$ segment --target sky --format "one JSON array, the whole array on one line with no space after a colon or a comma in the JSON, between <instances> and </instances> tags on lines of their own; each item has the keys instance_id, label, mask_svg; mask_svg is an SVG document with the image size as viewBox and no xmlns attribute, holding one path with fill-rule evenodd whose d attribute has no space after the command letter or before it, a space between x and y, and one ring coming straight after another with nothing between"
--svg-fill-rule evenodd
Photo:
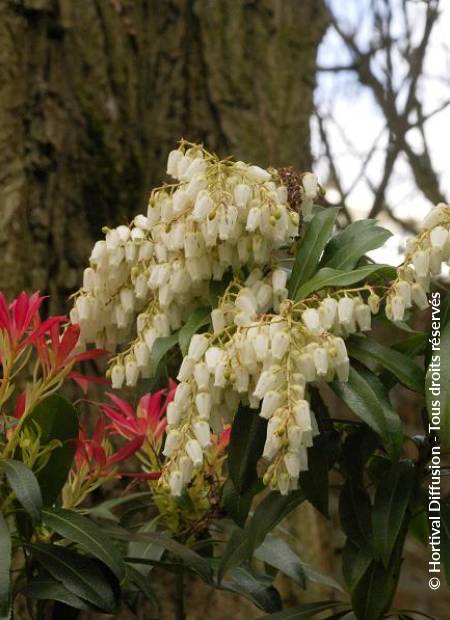
<instances>
[{"instance_id":1,"label":"sky","mask_svg":"<svg viewBox=\"0 0 450 620\"><path fill-rule=\"evenodd\" d=\"M334 157L345 189L352 186L360 171L361 159L371 148L378 137L377 147L367 170L367 176L375 186L383 173L387 138L383 116L369 89L360 85L352 72L320 72L315 96L316 104L322 115L330 115L333 120L327 126ZM425 62L424 75L418 86L426 115L450 99L450 44L447 39L450 28L450 1L441 0L440 7L441 14L433 30ZM419 222L432 206L423 194L418 191L405 158L401 157L397 162L387 192L387 201L392 206L394 214L401 219L412 219ZM450 194L450 105L427 121L425 131L434 168L439 176L441 190L448 202ZM370 0L328 0L342 27L351 32L356 31L360 48L366 48L373 39L373 27L371 21ZM345 46L335 31L330 27L319 49L318 66L346 65L351 60ZM402 229L391 220L381 217L381 223L395 234L382 249L371 253L374 259L398 265L405 238ZM373 198L368 181L361 179L355 185L347 201L353 220L367 217ZM418 39L422 34L426 4L421 0L407 0L413 38ZM328 167L322 155L323 149L316 123L313 119L313 150L316 160L315 171L327 187ZM401 106L405 89L400 88L407 74L405 62L398 53L394 57L393 83L399 90L398 105ZM399 7L401 0L393 0L393 35L401 37L403 24ZM408 132L408 139L413 148L420 147L421 138L416 129ZM381 76L383 71L382 58L374 56L371 67ZM327 197L332 203L338 200L337 192L328 186Z\"/></svg>"}]
</instances>

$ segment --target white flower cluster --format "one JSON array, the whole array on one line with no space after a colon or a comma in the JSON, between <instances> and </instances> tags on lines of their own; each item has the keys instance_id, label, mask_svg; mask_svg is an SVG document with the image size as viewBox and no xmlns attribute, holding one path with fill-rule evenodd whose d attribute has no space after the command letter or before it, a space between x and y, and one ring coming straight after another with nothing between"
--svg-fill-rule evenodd
<instances>
[{"instance_id":1,"label":"white flower cluster","mask_svg":"<svg viewBox=\"0 0 450 620\"><path fill-rule=\"evenodd\" d=\"M111 369L112 387L119 388L125 383L132 386L149 371L150 354L156 338L167 335L179 328L193 309L207 300L210 279L220 281L229 268L234 272L243 267L267 266L272 262L274 250L289 246L298 233L299 215L287 205L287 188L282 184L276 171L229 160L221 161L198 146L182 142L180 148L169 153L167 171L178 183L153 191L146 215L137 215L131 226L122 226L106 231L106 239L96 243L91 255L89 268L85 270L83 288L77 298L70 318L81 325L81 340L110 348L130 339L135 325L137 337L126 352L119 355ZM267 289L259 293L261 298L269 294Z\"/></svg>"},{"instance_id":2,"label":"white flower cluster","mask_svg":"<svg viewBox=\"0 0 450 620\"><path fill-rule=\"evenodd\" d=\"M431 210L424 220L422 226L422 232L416 237L407 242L405 262L397 269L397 277L391 286L386 299L386 315L393 320L403 320L406 309L411 308L413 304L421 310L428 308L427 293L430 289L430 280L431 276L440 274L443 262L449 263L450 257L450 206L445 204L439 204Z\"/></svg>"},{"instance_id":3,"label":"white flower cluster","mask_svg":"<svg viewBox=\"0 0 450 620\"><path fill-rule=\"evenodd\" d=\"M218 432L222 423L232 420L240 404L260 410L260 416L268 420L267 435L263 455L270 463L264 477L265 483L285 494L296 486L300 471L307 469L307 450L318 430L315 418L307 399L307 384L319 381L348 380L349 360L342 335L369 330L371 326L371 310L359 295L349 296L342 292L339 299L329 296L309 307L303 302L279 301L278 295L285 296L287 273L277 268L263 277L259 270L252 272L243 286L234 281L229 287L218 308L212 311L213 332L194 335L177 377L180 382L167 412L169 426L164 451L167 458L160 484L169 485L172 495L180 495L196 470L202 467L211 443L211 427ZM268 313L275 303L278 307L275 313Z\"/></svg>"}]
</instances>

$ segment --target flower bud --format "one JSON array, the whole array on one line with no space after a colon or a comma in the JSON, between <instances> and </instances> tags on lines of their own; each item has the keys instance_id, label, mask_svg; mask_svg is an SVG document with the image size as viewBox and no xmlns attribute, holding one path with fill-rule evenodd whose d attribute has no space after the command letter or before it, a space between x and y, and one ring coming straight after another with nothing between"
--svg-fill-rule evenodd
<instances>
[{"instance_id":1,"label":"flower bud","mask_svg":"<svg viewBox=\"0 0 450 620\"><path fill-rule=\"evenodd\" d=\"M203 462L203 451L201 446L199 442L194 439L190 439L186 444L186 452L195 467L200 467Z\"/></svg>"}]
</instances>

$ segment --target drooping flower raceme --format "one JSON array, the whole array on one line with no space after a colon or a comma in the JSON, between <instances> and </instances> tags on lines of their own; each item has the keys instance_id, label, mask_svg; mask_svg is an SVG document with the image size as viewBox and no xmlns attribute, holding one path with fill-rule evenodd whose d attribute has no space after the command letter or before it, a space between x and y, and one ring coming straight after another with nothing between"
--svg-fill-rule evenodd
<instances>
[{"instance_id":1,"label":"drooping flower raceme","mask_svg":"<svg viewBox=\"0 0 450 620\"><path fill-rule=\"evenodd\" d=\"M111 368L112 387L119 388L124 384L134 386L139 376L147 376L151 371L149 363L154 341L178 329L193 309L207 300L210 280L221 280L226 270L231 269L236 272L243 267L267 266L272 260L274 250L289 246L298 233L299 214L288 206L286 189L275 170L267 170L241 162L221 161L198 146L182 143L180 149L170 152L167 171L177 182L153 191L149 203L147 214L136 216L131 226L120 226L114 229L106 229L105 239L96 243L90 257L90 267L85 270L83 285L72 312L72 320L80 324L84 340L111 348L136 336L127 351L118 355ZM308 184L308 190L304 190L304 199L310 201L313 189ZM279 301L287 295L284 287L279 287Z\"/></svg>"},{"instance_id":2,"label":"drooping flower raceme","mask_svg":"<svg viewBox=\"0 0 450 620\"><path fill-rule=\"evenodd\" d=\"M294 303L286 299L273 311L274 283L285 284L285 276L277 269L265 274L252 272L245 282L234 281L229 286L218 307L212 313L213 332L195 335L191 341L187 356L183 360L178 376L180 382L167 412L168 430L164 451L167 458L160 484L167 484L174 495L180 495L195 473L203 467L211 441L211 428L217 431L225 422L231 422L240 404L260 411L259 415L268 420L266 441L263 454L269 464L264 477L265 483L285 493L296 487L299 473L307 468L307 450L319 430L308 400L308 384L336 379L348 380L349 361L343 337L358 331L368 331L371 326L371 310L360 293L348 294L342 291L334 295Z\"/></svg>"},{"instance_id":3,"label":"drooping flower raceme","mask_svg":"<svg viewBox=\"0 0 450 620\"><path fill-rule=\"evenodd\" d=\"M404 318L405 310L414 306L421 310L428 307L427 293L430 289L430 278L441 273L442 262L448 263L450 256L450 206L443 204L439 204L431 210L422 223L422 230L417 237L407 241L405 260L397 270L397 277L390 287L386 302L386 315L393 320L400 320Z\"/></svg>"}]
</instances>

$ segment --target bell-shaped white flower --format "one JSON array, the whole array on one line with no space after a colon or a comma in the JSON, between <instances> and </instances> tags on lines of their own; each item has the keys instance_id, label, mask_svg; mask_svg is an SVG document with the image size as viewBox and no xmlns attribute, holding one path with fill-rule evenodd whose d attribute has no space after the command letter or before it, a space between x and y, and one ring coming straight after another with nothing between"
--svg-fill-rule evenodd
<instances>
[{"instance_id":1,"label":"bell-shaped white flower","mask_svg":"<svg viewBox=\"0 0 450 620\"><path fill-rule=\"evenodd\" d=\"M201 445L196 439L192 439L187 441L185 448L187 454L191 460L194 467L200 467L203 463L203 451Z\"/></svg>"},{"instance_id":2,"label":"bell-shaped white flower","mask_svg":"<svg viewBox=\"0 0 450 620\"><path fill-rule=\"evenodd\" d=\"M412 259L412 262L418 277L426 277L429 272L429 268L430 254L428 250L422 250L415 253Z\"/></svg>"},{"instance_id":3,"label":"bell-shaped white flower","mask_svg":"<svg viewBox=\"0 0 450 620\"><path fill-rule=\"evenodd\" d=\"M281 331L275 334L271 342L271 351L274 358L280 360L284 357L288 350L290 345L290 339L288 333L285 331Z\"/></svg>"},{"instance_id":4,"label":"bell-shaped white flower","mask_svg":"<svg viewBox=\"0 0 450 620\"><path fill-rule=\"evenodd\" d=\"M255 165L247 166L246 172L247 176L252 180L261 183L266 181L270 181L272 177L268 171L260 167Z\"/></svg>"},{"instance_id":5,"label":"bell-shaped white flower","mask_svg":"<svg viewBox=\"0 0 450 620\"><path fill-rule=\"evenodd\" d=\"M250 186L242 183L235 186L233 193L235 203L238 208L242 208L246 207L250 199L252 194L252 190Z\"/></svg>"},{"instance_id":6,"label":"bell-shaped white flower","mask_svg":"<svg viewBox=\"0 0 450 620\"><path fill-rule=\"evenodd\" d=\"M199 420L193 423L193 429L195 436L202 447L205 448L212 446L211 437L211 433L209 425L206 421Z\"/></svg>"},{"instance_id":7,"label":"bell-shaped white flower","mask_svg":"<svg viewBox=\"0 0 450 620\"><path fill-rule=\"evenodd\" d=\"M181 410L183 411L189 406L192 392L192 389L190 384L186 382L181 382L177 387L175 392L173 401L177 406Z\"/></svg>"},{"instance_id":8,"label":"bell-shaped white flower","mask_svg":"<svg viewBox=\"0 0 450 620\"><path fill-rule=\"evenodd\" d=\"M171 457L173 453L177 450L181 442L182 438L181 432L177 429L171 429L167 434L163 451L163 455L167 457Z\"/></svg>"},{"instance_id":9,"label":"bell-shaped white flower","mask_svg":"<svg viewBox=\"0 0 450 620\"><path fill-rule=\"evenodd\" d=\"M300 459L298 451L288 451L285 455L283 460L285 464L288 475L292 478L297 479L300 473Z\"/></svg>"},{"instance_id":10,"label":"bell-shaped white flower","mask_svg":"<svg viewBox=\"0 0 450 620\"><path fill-rule=\"evenodd\" d=\"M322 327L318 310L313 308L309 308L302 312L302 318L303 322L309 331L313 333L317 333L321 331Z\"/></svg>"},{"instance_id":11,"label":"bell-shaped white flower","mask_svg":"<svg viewBox=\"0 0 450 620\"><path fill-rule=\"evenodd\" d=\"M327 350L323 347L319 347L315 348L313 352L313 359L317 374L318 377L323 377L327 375L329 362L328 358L328 354Z\"/></svg>"},{"instance_id":12,"label":"bell-shaped white flower","mask_svg":"<svg viewBox=\"0 0 450 620\"><path fill-rule=\"evenodd\" d=\"M173 470L170 474L169 481L169 485L170 491L172 496L177 497L181 496L183 489L183 478L180 470Z\"/></svg>"},{"instance_id":13,"label":"bell-shaped white flower","mask_svg":"<svg viewBox=\"0 0 450 620\"><path fill-rule=\"evenodd\" d=\"M207 337L202 334L194 334L191 339L189 346L188 353L188 357L192 359L197 362L202 358L204 354L208 347L209 342Z\"/></svg>"},{"instance_id":14,"label":"bell-shaped white flower","mask_svg":"<svg viewBox=\"0 0 450 620\"><path fill-rule=\"evenodd\" d=\"M191 377L192 377L196 361L189 357L185 357L182 362L177 376L177 379L181 382L187 381Z\"/></svg>"},{"instance_id":15,"label":"bell-shaped white flower","mask_svg":"<svg viewBox=\"0 0 450 620\"><path fill-rule=\"evenodd\" d=\"M172 401L167 405L166 415L167 421L170 426L177 426L180 421L182 412L174 401Z\"/></svg>"},{"instance_id":16,"label":"bell-shaped white flower","mask_svg":"<svg viewBox=\"0 0 450 620\"><path fill-rule=\"evenodd\" d=\"M371 320L372 320L370 307L362 302L355 304L354 312L356 321L360 330L364 332L371 330Z\"/></svg>"},{"instance_id":17,"label":"bell-shaped white flower","mask_svg":"<svg viewBox=\"0 0 450 620\"><path fill-rule=\"evenodd\" d=\"M210 417L212 406L212 400L211 395L207 392L199 392L195 398L195 402L197 410L199 417L203 420L208 420Z\"/></svg>"},{"instance_id":18,"label":"bell-shaped white flower","mask_svg":"<svg viewBox=\"0 0 450 620\"><path fill-rule=\"evenodd\" d=\"M120 389L123 385L125 378L125 367L121 364L117 363L112 367L111 372L111 381L113 389Z\"/></svg>"},{"instance_id":19,"label":"bell-shaped white flower","mask_svg":"<svg viewBox=\"0 0 450 620\"><path fill-rule=\"evenodd\" d=\"M427 296L425 291L421 285L416 283L411 286L411 295L413 303L420 309L418 310L424 310L429 306Z\"/></svg>"},{"instance_id":20,"label":"bell-shaped white flower","mask_svg":"<svg viewBox=\"0 0 450 620\"><path fill-rule=\"evenodd\" d=\"M269 390L265 395L261 407L260 416L268 420L280 406L282 402L281 394L273 390Z\"/></svg>"}]
</instances>

